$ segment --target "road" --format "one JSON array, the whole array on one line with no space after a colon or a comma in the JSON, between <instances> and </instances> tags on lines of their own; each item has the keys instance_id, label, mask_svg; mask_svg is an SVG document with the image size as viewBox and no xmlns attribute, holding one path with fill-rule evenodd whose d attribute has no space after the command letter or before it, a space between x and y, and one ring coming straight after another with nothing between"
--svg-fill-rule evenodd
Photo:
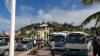
<instances>
[{"instance_id":1,"label":"road","mask_svg":"<svg viewBox=\"0 0 100 56\"><path fill-rule=\"evenodd\" d=\"M43 48L37 51L39 52L35 55L31 55L34 56L51 56L51 52L49 48L47 47L45 47ZM61 56L62 52L61 51L57 52L56 50L55 55L56 56Z\"/></svg>"},{"instance_id":2,"label":"road","mask_svg":"<svg viewBox=\"0 0 100 56\"><path fill-rule=\"evenodd\" d=\"M35 48L33 48L27 51L15 51L15 56L51 56L51 53L49 48L48 47L44 47L46 48L43 48L37 51L39 52L35 55L28 55L30 52L31 51ZM64 52L62 51L56 51L55 54L55 56L59 56ZM91 53L90 51L89 56L92 56L92 52ZM66 56L67 56L67 55L66 54Z\"/></svg>"},{"instance_id":3,"label":"road","mask_svg":"<svg viewBox=\"0 0 100 56\"><path fill-rule=\"evenodd\" d=\"M28 56L28 54L29 54L31 50L34 50L32 49L34 48L30 49L27 51L15 51L15 56Z\"/></svg>"},{"instance_id":4,"label":"road","mask_svg":"<svg viewBox=\"0 0 100 56\"><path fill-rule=\"evenodd\" d=\"M43 48L37 51L39 52L35 55L28 55L31 50L32 52L32 49L31 49L27 51L15 51L15 56L51 56L51 53L49 48L48 47L44 47L46 48ZM60 56L61 54L61 52L55 52L55 56ZM33 47L33 49L34 49L34 48Z\"/></svg>"}]
</instances>

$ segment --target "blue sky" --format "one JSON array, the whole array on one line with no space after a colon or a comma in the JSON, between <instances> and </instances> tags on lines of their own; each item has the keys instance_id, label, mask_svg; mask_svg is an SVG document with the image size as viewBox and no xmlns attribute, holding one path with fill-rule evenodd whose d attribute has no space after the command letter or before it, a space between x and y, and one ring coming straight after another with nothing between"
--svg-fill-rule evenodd
<instances>
[{"instance_id":1,"label":"blue sky","mask_svg":"<svg viewBox=\"0 0 100 56\"><path fill-rule=\"evenodd\" d=\"M72 0L17 0L16 5L16 16L20 16L22 14L20 6L21 8L21 6L32 7L33 9L34 10L28 9L32 11L27 11L27 8L26 11L27 12L33 15L37 15L37 11L41 9L47 12L52 9L56 7L66 10L68 10L72 9L73 5L77 6L76 10L77 9L87 8L85 7L87 6L83 6L81 3L81 0L76 0L78 1ZM3 15L7 15L4 17L8 17L9 15L8 14L10 13L8 13L6 8L5 7L4 0L0 0L0 16L2 14Z\"/></svg>"},{"instance_id":2,"label":"blue sky","mask_svg":"<svg viewBox=\"0 0 100 56\"><path fill-rule=\"evenodd\" d=\"M81 0L17 0L16 3L16 29L20 29L18 28L31 24L31 19L33 24L34 23L35 23L43 21L43 20L48 21L55 21L61 23L67 22L68 23L74 23L74 25L78 25L88 16L98 11L99 11L100 7L99 9L99 5L95 5L87 6L82 5ZM0 0L0 24L1 28L0 26L0 31L7 30L11 29L9 28L10 26L10 14L7 10L4 3L4 0ZM79 19L79 21L76 20Z\"/></svg>"}]
</instances>

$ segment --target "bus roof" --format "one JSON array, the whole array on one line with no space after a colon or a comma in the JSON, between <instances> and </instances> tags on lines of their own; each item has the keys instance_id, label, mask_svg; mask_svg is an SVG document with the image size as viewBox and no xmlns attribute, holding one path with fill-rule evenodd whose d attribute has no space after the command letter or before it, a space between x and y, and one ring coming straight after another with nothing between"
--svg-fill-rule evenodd
<instances>
[{"instance_id":1,"label":"bus roof","mask_svg":"<svg viewBox=\"0 0 100 56\"><path fill-rule=\"evenodd\" d=\"M51 34L52 35L61 35L65 36L68 35L68 34L60 32L56 32Z\"/></svg>"},{"instance_id":2,"label":"bus roof","mask_svg":"<svg viewBox=\"0 0 100 56\"><path fill-rule=\"evenodd\" d=\"M83 32L71 32L74 33L78 33L83 34L89 36L87 33Z\"/></svg>"}]
</instances>

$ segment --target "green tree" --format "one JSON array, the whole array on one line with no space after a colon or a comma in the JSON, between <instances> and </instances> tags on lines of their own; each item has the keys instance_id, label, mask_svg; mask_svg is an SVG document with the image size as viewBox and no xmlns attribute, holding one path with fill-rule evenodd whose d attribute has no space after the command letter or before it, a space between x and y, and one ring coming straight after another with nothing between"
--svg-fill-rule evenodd
<instances>
[{"instance_id":1,"label":"green tree","mask_svg":"<svg viewBox=\"0 0 100 56\"><path fill-rule=\"evenodd\" d=\"M94 3L99 3L100 1L100 0L82 0L82 4L85 5L92 5Z\"/></svg>"}]
</instances>

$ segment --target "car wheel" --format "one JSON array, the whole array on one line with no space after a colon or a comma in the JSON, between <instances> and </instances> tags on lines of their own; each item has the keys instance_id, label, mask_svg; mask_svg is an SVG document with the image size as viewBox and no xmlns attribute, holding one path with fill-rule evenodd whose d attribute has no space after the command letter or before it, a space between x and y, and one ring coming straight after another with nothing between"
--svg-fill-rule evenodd
<instances>
[{"instance_id":1,"label":"car wheel","mask_svg":"<svg viewBox=\"0 0 100 56\"><path fill-rule=\"evenodd\" d=\"M9 51L7 50L5 50L3 54L3 56L8 56L9 55Z\"/></svg>"}]
</instances>

